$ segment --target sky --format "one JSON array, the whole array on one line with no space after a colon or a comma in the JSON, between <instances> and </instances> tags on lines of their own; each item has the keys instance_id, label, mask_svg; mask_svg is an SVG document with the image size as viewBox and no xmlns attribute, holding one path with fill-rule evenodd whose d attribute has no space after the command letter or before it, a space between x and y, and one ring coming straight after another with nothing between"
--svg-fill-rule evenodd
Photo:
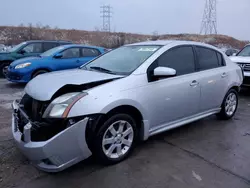
<instances>
[{"instance_id":1,"label":"sky","mask_svg":"<svg viewBox=\"0 0 250 188\"><path fill-rule=\"evenodd\" d=\"M111 30L119 32L127 32L145 34L152 34L155 30L160 34L199 33L205 5L205 0L117 0L0 0L1 5L0 18L0 25L7 25L16 26L22 23L26 25L29 23L35 24L39 23L53 27L68 29L95 30L102 27L102 19L100 16L100 5L109 4L113 7L113 16L111 20ZM217 25L218 33L228 35L243 40L250 40L250 18L249 14L250 6L250 0L217 0Z\"/></svg>"}]
</instances>

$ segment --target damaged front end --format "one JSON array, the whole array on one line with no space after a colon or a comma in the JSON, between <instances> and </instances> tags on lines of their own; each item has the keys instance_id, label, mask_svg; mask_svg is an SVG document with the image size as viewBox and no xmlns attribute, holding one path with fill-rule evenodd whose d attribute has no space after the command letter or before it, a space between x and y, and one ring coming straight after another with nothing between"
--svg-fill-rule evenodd
<instances>
[{"instance_id":1,"label":"damaged front end","mask_svg":"<svg viewBox=\"0 0 250 188\"><path fill-rule=\"evenodd\" d=\"M70 118L63 117L51 117L51 114L48 109L53 109L53 101L39 101L32 98L29 95L25 94L21 100L13 102L12 132L17 145L24 154L39 168L45 171L52 172L57 172L75 164L78 162L87 158L92 154L87 144L85 133L91 118L86 116Z\"/></svg>"}]
</instances>

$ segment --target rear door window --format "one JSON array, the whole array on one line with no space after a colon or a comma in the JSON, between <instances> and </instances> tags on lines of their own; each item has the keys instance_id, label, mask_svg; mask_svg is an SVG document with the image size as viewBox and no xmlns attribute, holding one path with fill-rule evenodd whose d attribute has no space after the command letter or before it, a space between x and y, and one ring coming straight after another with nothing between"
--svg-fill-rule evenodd
<instances>
[{"instance_id":1,"label":"rear door window","mask_svg":"<svg viewBox=\"0 0 250 188\"><path fill-rule=\"evenodd\" d=\"M221 61L220 63L217 55L217 52L214 50L202 47L198 47L197 45L196 49L197 55L198 56L199 68L200 71L207 70L220 67L222 63L222 58L220 61Z\"/></svg>"},{"instance_id":2,"label":"rear door window","mask_svg":"<svg viewBox=\"0 0 250 188\"><path fill-rule=\"evenodd\" d=\"M58 43L46 42L44 44L43 42L44 52L49 50L53 48L58 46Z\"/></svg>"}]
</instances>

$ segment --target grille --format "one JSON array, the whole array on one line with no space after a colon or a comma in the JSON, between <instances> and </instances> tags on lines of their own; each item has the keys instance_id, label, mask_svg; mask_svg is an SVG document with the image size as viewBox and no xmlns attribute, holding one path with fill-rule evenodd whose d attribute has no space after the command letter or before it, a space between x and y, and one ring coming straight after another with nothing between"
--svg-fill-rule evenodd
<instances>
[{"instance_id":1,"label":"grille","mask_svg":"<svg viewBox=\"0 0 250 188\"><path fill-rule=\"evenodd\" d=\"M250 64L244 63L236 63L245 71L250 71Z\"/></svg>"}]
</instances>

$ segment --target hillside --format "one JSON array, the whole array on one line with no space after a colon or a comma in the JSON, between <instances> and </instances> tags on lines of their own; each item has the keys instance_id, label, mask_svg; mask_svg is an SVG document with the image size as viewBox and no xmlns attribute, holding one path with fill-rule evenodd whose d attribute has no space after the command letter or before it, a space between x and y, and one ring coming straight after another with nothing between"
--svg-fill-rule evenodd
<instances>
[{"instance_id":1,"label":"hillside","mask_svg":"<svg viewBox=\"0 0 250 188\"><path fill-rule=\"evenodd\" d=\"M78 43L88 44L106 47L109 48L114 48L124 44L137 42L141 41L161 39L166 39L187 40L203 42L207 43L221 47L233 47L239 49L246 45L247 41L241 41L231 37L222 35L205 35L189 34L167 35L162 35L156 36L150 35L146 35L127 33L122 33L118 32L108 33L97 31L90 31L78 30L70 29L72 30L60 29L50 29L48 26L44 27L31 27L33 26L26 27L22 26L20 27L0 26L0 44L14 45L27 40L37 40L41 39L56 40L69 40Z\"/></svg>"}]
</instances>

